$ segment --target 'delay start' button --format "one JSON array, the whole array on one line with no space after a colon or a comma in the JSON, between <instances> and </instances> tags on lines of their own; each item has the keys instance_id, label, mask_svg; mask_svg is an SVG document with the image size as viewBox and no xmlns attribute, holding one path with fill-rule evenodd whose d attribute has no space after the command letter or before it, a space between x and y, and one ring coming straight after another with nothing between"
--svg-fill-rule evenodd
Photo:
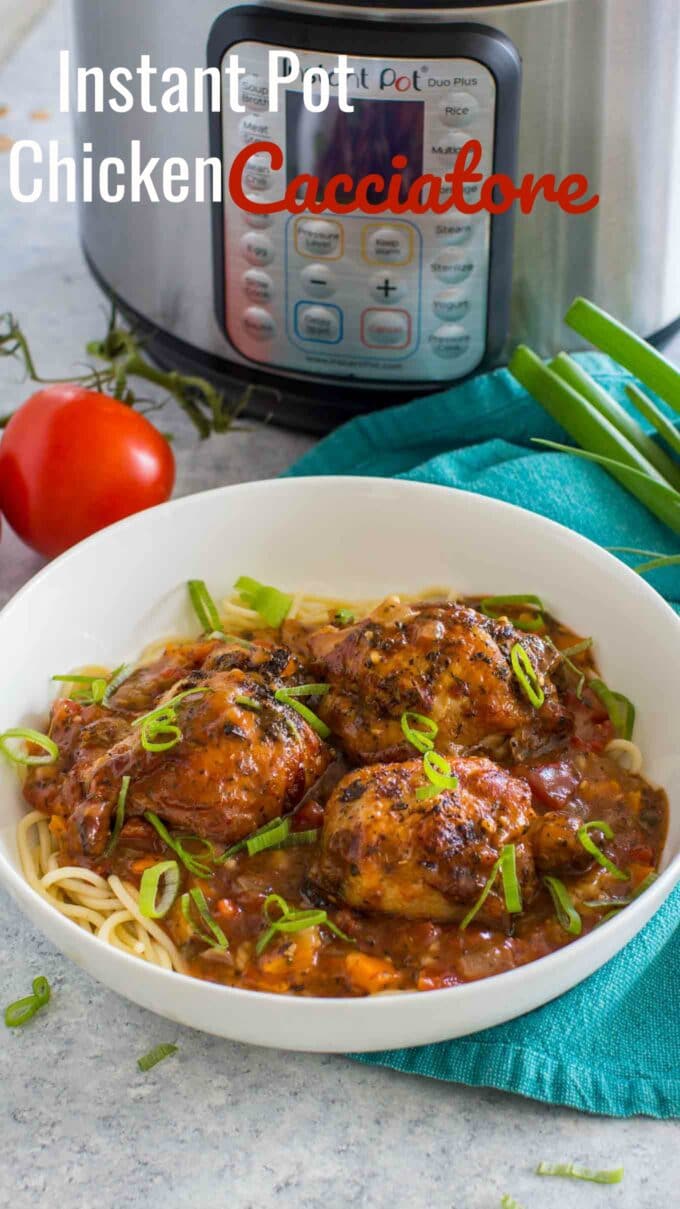
<instances>
[{"instance_id":1,"label":"'delay start' button","mask_svg":"<svg viewBox=\"0 0 680 1209\"><path fill-rule=\"evenodd\" d=\"M378 308L367 308L361 315L361 338L364 345L370 348L385 348L400 349L408 346L411 338L411 315L405 310L386 310Z\"/></svg>"},{"instance_id":2,"label":"'delay start' button","mask_svg":"<svg viewBox=\"0 0 680 1209\"><path fill-rule=\"evenodd\" d=\"M302 340L333 344L339 343L342 338L342 311L333 304L325 305L303 302L297 302L295 309L295 332Z\"/></svg>"}]
</instances>

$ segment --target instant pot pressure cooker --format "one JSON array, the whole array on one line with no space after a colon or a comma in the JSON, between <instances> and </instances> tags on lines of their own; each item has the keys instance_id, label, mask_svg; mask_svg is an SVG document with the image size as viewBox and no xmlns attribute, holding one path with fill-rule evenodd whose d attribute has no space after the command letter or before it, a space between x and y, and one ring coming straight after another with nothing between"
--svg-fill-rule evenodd
<instances>
[{"instance_id":1,"label":"instant pot pressure cooker","mask_svg":"<svg viewBox=\"0 0 680 1209\"><path fill-rule=\"evenodd\" d=\"M145 52L158 68L220 65L231 52L247 70L240 93L246 114L231 113L225 94L222 114L88 112L76 116L77 142L92 142L94 157L129 156L130 140L140 139L142 156L220 156L226 178L237 152L254 141L271 140L283 150L283 167L273 172L268 155L250 162L244 184L254 198L279 198L287 180L311 172L323 183L336 173L389 175L392 156L407 155L410 173L443 176L466 139L480 140L484 173L584 174L601 204L586 214L570 215L540 199L530 215L387 214L251 215L236 207L225 186L225 202L89 203L81 207L82 240L91 268L102 285L149 337L158 360L216 378L233 400L248 391L249 410L317 431L361 411L438 389L501 362L512 344L524 339L546 356L576 342L561 318L575 294L588 295L646 337L660 332L680 317L680 3L676 0L512 0L494 4L432 0L425 3L291 0L258 0L247 4L202 0L75 0L76 60L83 67L136 67ZM313 114L304 106L300 81L291 83L276 114L269 111L266 81L269 49L295 51L303 67L334 65L340 52L350 57L352 114L342 111L334 94L326 111Z\"/></svg>"}]
</instances>

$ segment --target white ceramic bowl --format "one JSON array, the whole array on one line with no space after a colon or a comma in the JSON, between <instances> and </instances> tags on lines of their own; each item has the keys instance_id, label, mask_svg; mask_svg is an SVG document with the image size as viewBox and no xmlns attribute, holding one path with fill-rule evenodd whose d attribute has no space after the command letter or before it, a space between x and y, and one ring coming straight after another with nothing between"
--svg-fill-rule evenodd
<instances>
[{"instance_id":1,"label":"white ceramic bowl","mask_svg":"<svg viewBox=\"0 0 680 1209\"><path fill-rule=\"evenodd\" d=\"M357 999L318 999L277 996L219 986L155 968L98 941L51 908L26 884L20 871L13 831L24 807L13 769L0 760L0 879L29 917L67 956L117 992L169 1019L232 1039L264 1045L314 1051L374 1050L439 1041L500 1023L545 1003L589 975L625 945L653 914L680 878L680 748L676 736L680 711L680 620L650 587L613 557L565 528L501 502L445 488L390 480L330 477L259 482L219 489L170 503L119 523L76 547L39 573L0 613L0 665L4 684L0 702L0 728L44 724L52 673L87 663L113 665L137 655L149 641L170 633L196 633L184 584L191 577L205 578L215 596L226 595L240 573L288 588L305 589L352 598L445 584L465 593L537 593L577 632L595 636L597 656L607 682L633 699L638 709L636 736L644 752L646 776L668 789L672 817L661 876L648 891L610 923L562 950L509 973L449 989Z\"/></svg>"}]
</instances>

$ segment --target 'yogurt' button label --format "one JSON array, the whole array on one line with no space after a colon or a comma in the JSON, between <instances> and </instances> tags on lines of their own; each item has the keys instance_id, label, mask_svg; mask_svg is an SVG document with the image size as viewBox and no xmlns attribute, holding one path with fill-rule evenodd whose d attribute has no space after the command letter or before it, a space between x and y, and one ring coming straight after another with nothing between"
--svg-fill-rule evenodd
<instances>
[{"instance_id":1,"label":"'yogurt' button label","mask_svg":"<svg viewBox=\"0 0 680 1209\"><path fill-rule=\"evenodd\" d=\"M470 307L469 300L461 295L457 289L452 289L443 291L435 297L432 304L435 315L445 323L452 323L459 322L468 314Z\"/></svg>"}]
</instances>

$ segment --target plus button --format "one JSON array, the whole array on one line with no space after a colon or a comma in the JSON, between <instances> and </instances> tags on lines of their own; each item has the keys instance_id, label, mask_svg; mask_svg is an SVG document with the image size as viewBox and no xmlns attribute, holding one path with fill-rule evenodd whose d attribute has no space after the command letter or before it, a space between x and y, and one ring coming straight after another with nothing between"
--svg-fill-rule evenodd
<instances>
[{"instance_id":1,"label":"plus button","mask_svg":"<svg viewBox=\"0 0 680 1209\"><path fill-rule=\"evenodd\" d=\"M387 302L389 300L391 293L396 292L399 288L391 283L389 278L386 276L381 284L375 285L376 293L380 293Z\"/></svg>"}]
</instances>

